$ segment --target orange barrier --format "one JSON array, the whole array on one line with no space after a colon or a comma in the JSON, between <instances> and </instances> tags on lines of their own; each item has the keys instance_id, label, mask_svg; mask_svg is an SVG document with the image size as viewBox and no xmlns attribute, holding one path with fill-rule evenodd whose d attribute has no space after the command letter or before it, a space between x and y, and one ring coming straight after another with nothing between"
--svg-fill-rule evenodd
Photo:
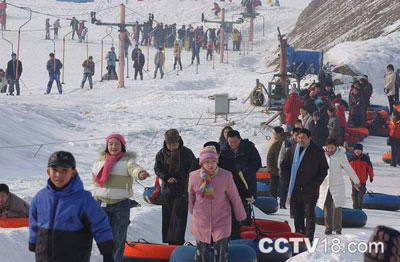
<instances>
[{"instance_id":1,"label":"orange barrier","mask_svg":"<svg viewBox=\"0 0 400 262\"><path fill-rule=\"evenodd\" d=\"M392 163L391 162L392 156L391 152L387 152L383 154L382 158L383 162L384 162L388 164Z\"/></svg>"},{"instance_id":2,"label":"orange barrier","mask_svg":"<svg viewBox=\"0 0 400 262\"><path fill-rule=\"evenodd\" d=\"M135 242L128 241L125 245L124 256L124 262L131 261L146 261L150 262L152 261L156 262L165 261L169 261L171 254L178 246L176 245L169 245L149 243Z\"/></svg>"},{"instance_id":3,"label":"orange barrier","mask_svg":"<svg viewBox=\"0 0 400 262\"><path fill-rule=\"evenodd\" d=\"M240 228L240 232L251 231L255 231L255 230L256 225L259 230L264 233L269 232L269 233L282 232L291 232L291 228L290 227L287 223L283 222L265 219L255 219L255 223L254 225L254 220L252 225L248 226L241 226Z\"/></svg>"},{"instance_id":4,"label":"orange barrier","mask_svg":"<svg viewBox=\"0 0 400 262\"><path fill-rule=\"evenodd\" d=\"M15 228L28 227L29 225L29 219L27 218L7 218L3 219L0 219L0 228Z\"/></svg>"},{"instance_id":5,"label":"orange barrier","mask_svg":"<svg viewBox=\"0 0 400 262\"><path fill-rule=\"evenodd\" d=\"M306 236L302 234L295 232L280 232L278 233L262 233L260 237L263 238L287 238L285 239L294 238L303 238ZM248 231L244 232L241 232L241 238L244 239L256 239L257 237L257 233L253 231Z\"/></svg>"}]
</instances>

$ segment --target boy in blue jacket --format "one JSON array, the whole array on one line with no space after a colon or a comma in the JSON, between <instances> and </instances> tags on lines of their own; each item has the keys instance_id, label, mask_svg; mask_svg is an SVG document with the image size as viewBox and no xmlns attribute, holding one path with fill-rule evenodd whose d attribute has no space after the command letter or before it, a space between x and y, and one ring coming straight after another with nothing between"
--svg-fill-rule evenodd
<instances>
[{"instance_id":1,"label":"boy in blue jacket","mask_svg":"<svg viewBox=\"0 0 400 262\"><path fill-rule=\"evenodd\" d=\"M71 153L63 151L59 151L52 154L49 159L47 172L49 177L46 187L39 191L32 200L31 207L29 213L29 250L35 253L36 261L57 262L89 262L92 248L93 236L97 244L100 252L103 256L104 262L113 262L113 238L111 229L107 217L101 207L93 198L90 192L84 190L82 182L77 172L75 159Z\"/></svg>"}]
</instances>

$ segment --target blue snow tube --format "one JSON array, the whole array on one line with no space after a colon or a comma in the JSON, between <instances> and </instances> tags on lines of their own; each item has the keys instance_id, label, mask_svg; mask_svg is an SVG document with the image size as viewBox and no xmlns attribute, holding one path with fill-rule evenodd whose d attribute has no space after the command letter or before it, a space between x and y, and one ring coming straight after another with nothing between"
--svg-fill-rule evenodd
<instances>
[{"instance_id":1,"label":"blue snow tube","mask_svg":"<svg viewBox=\"0 0 400 262\"><path fill-rule=\"evenodd\" d=\"M257 182L257 196L269 196L270 194L270 185L269 183L261 182Z\"/></svg>"},{"instance_id":2,"label":"blue snow tube","mask_svg":"<svg viewBox=\"0 0 400 262\"><path fill-rule=\"evenodd\" d=\"M143 192L143 198L147 203L157 205L162 205L162 202L160 193L157 194L155 185L152 187L145 187L144 191Z\"/></svg>"},{"instance_id":3,"label":"blue snow tube","mask_svg":"<svg viewBox=\"0 0 400 262\"><path fill-rule=\"evenodd\" d=\"M391 211L395 211L400 210L400 197L398 196L379 193L367 193L364 195L362 207L368 209L386 210Z\"/></svg>"},{"instance_id":4,"label":"blue snow tube","mask_svg":"<svg viewBox=\"0 0 400 262\"><path fill-rule=\"evenodd\" d=\"M345 228L354 228L363 227L366 225L367 221L367 216L365 212L361 210L355 209L346 208L342 208L342 227ZM324 211L317 206L315 209L316 220L316 224L320 225L324 225Z\"/></svg>"},{"instance_id":5,"label":"blue snow tube","mask_svg":"<svg viewBox=\"0 0 400 262\"><path fill-rule=\"evenodd\" d=\"M246 245L239 245L235 244L233 245L229 245L228 255L229 259L228 262L257 262L257 256L254 250L250 247ZM170 258L170 262L195 262L195 257L196 247L192 246L180 246L173 251Z\"/></svg>"},{"instance_id":6,"label":"blue snow tube","mask_svg":"<svg viewBox=\"0 0 400 262\"><path fill-rule=\"evenodd\" d=\"M264 213L267 214L272 214L278 211L278 203L276 198L272 197L257 197L257 198L254 203L254 205Z\"/></svg>"},{"instance_id":7,"label":"blue snow tube","mask_svg":"<svg viewBox=\"0 0 400 262\"><path fill-rule=\"evenodd\" d=\"M290 244L288 243L280 243L279 246L282 249L287 249L286 251L281 253L276 251L275 249L268 253L264 253L260 251L259 246L259 240L255 239L239 239L237 240L232 240L230 243L234 245L245 245L249 246L254 250L257 255L257 261L281 262L288 260L292 255L292 248ZM271 244L265 243L263 248L267 248L271 247L274 248L274 244ZM274 238L273 241L275 240Z\"/></svg>"}]
</instances>

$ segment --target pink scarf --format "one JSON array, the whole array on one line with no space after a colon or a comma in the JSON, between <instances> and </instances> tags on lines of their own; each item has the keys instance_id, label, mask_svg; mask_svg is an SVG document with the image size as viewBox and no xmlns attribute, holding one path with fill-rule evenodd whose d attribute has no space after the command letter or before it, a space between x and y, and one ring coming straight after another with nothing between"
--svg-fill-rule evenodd
<instances>
[{"instance_id":1,"label":"pink scarf","mask_svg":"<svg viewBox=\"0 0 400 262\"><path fill-rule=\"evenodd\" d=\"M95 179L95 181L100 187L104 187L104 185L107 181L109 178L113 165L120 159L124 156L124 152L120 152L119 154L115 155L111 155L108 153L106 153L105 158L105 162L103 166L100 170Z\"/></svg>"}]
</instances>

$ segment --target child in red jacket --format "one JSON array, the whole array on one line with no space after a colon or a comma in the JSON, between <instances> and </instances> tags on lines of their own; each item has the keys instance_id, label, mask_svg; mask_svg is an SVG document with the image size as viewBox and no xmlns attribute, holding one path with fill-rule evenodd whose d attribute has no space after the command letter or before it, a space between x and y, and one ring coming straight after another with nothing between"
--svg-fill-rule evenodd
<instances>
[{"instance_id":1,"label":"child in red jacket","mask_svg":"<svg viewBox=\"0 0 400 262\"><path fill-rule=\"evenodd\" d=\"M352 191L353 209L362 209L362 204L364 195L366 191L366 183L369 176L370 183L372 183L374 175L372 164L368 155L363 154L363 144L356 144L354 147L354 152L353 156L349 160L350 164L356 173L359 178L360 182L360 187L358 192L355 188Z\"/></svg>"}]
</instances>

